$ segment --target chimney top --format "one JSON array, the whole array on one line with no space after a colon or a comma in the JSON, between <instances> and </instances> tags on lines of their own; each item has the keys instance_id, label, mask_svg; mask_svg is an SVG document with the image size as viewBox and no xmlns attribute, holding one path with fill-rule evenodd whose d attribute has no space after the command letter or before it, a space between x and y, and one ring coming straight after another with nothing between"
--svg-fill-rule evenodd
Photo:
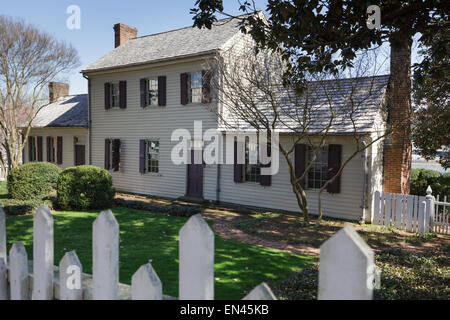
<instances>
[{"instance_id":1,"label":"chimney top","mask_svg":"<svg viewBox=\"0 0 450 320\"><path fill-rule=\"evenodd\" d=\"M57 101L60 97L68 96L69 94L69 85L68 83L56 82L49 82L48 89L49 87L49 103L53 103Z\"/></svg>"},{"instance_id":2,"label":"chimney top","mask_svg":"<svg viewBox=\"0 0 450 320\"><path fill-rule=\"evenodd\" d=\"M115 37L115 49L129 40L137 37L138 30L136 28L123 24L119 23L114 25Z\"/></svg>"}]
</instances>

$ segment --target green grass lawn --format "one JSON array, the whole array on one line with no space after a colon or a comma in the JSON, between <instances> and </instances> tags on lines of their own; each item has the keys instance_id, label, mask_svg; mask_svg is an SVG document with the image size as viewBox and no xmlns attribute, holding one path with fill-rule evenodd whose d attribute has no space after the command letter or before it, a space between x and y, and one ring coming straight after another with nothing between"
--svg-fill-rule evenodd
<instances>
[{"instance_id":1,"label":"green grass lawn","mask_svg":"<svg viewBox=\"0 0 450 320\"><path fill-rule=\"evenodd\" d=\"M133 273L142 265L151 259L154 268L162 281L164 293L173 296L178 296L178 232L188 218L175 217L124 208L114 208L113 212L120 225L120 282L130 284ZM250 290L261 282L266 281L273 285L287 278L293 272L297 272L312 264L315 260L313 256L291 254L282 251L266 249L233 241L225 240L216 235L215 240L215 299L240 299ZM99 212L54 212L55 226L54 225L55 264L59 264L60 260L67 251L76 250L83 267L83 272L92 273L92 224ZM7 216L7 229L8 251L14 242L21 241L25 245L30 259L32 259L32 237L33 216Z\"/></svg>"}]
</instances>

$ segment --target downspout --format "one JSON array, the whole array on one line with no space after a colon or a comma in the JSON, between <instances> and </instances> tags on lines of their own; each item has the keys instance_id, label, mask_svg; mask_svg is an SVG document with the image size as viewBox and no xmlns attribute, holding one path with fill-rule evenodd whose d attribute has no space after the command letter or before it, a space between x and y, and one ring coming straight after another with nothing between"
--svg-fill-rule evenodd
<instances>
[{"instance_id":1,"label":"downspout","mask_svg":"<svg viewBox=\"0 0 450 320\"><path fill-rule=\"evenodd\" d=\"M83 73L83 77L88 81L88 149L89 157L88 161L89 165L92 165L92 154L91 131L92 126L91 125L91 82L89 78L84 74Z\"/></svg>"},{"instance_id":2,"label":"downspout","mask_svg":"<svg viewBox=\"0 0 450 320\"><path fill-rule=\"evenodd\" d=\"M360 223L364 223L366 218L366 212L367 206L366 202L367 194L367 173L368 169L367 162L367 143L365 142L365 138L363 135L361 142L364 147L363 158L363 182L362 199L362 203L361 207L362 211L360 221Z\"/></svg>"}]
</instances>

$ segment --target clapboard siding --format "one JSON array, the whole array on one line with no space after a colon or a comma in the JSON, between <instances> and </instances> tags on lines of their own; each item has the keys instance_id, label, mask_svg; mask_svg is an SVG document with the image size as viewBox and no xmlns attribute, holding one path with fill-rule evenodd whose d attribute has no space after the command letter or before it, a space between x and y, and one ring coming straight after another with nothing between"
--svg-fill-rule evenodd
<instances>
[{"instance_id":1,"label":"clapboard siding","mask_svg":"<svg viewBox=\"0 0 450 320\"><path fill-rule=\"evenodd\" d=\"M81 143L85 144L86 152L86 165L88 160L89 155L88 154L89 150L88 145L88 128L33 128L30 132L29 136L43 136L43 161L47 161L47 141L46 137L50 136L55 138L59 137L63 137L63 163L58 166L63 169L74 166L75 162L75 153L74 138L77 137L79 138ZM24 155L25 163L29 162L28 144L26 144L24 150Z\"/></svg>"},{"instance_id":2,"label":"clapboard siding","mask_svg":"<svg viewBox=\"0 0 450 320\"><path fill-rule=\"evenodd\" d=\"M234 183L233 176L233 165L223 165L221 168L221 186L220 200L226 202L239 203L252 206L272 208L298 212L300 211L297 204L296 199L289 181L289 175L288 166L284 156L280 154L280 172L272 177L272 185L268 187L264 187L256 183ZM337 194L328 194L325 190L323 194L323 211L326 216L357 220L361 217L361 213L363 177L363 162L361 156L357 155L347 166L344 170L341 179L341 193ZM350 156L354 151L354 147L352 138L346 137L330 137L326 142L330 144L343 144L342 156L344 160ZM312 214L317 214L317 200L318 191L308 190L307 192L309 209ZM290 137L281 137L281 142L286 146L293 143Z\"/></svg>"},{"instance_id":3,"label":"clapboard siding","mask_svg":"<svg viewBox=\"0 0 450 320\"><path fill-rule=\"evenodd\" d=\"M180 73L201 71L203 60L199 61L156 68L150 68L129 72L117 73L100 76L91 75L91 113L92 127L91 131L92 153L92 164L103 168L104 162L104 139L109 138L116 138L121 139L121 168L119 172L111 172L117 190L176 198L185 195L187 180L187 165L174 165L171 160L171 150L179 141L170 141L173 130L180 128L188 129L193 136L194 121L202 119L204 131L210 128L217 128L217 117L214 113L207 110L211 105L199 105L189 104L184 106L180 104ZM140 78L167 76L167 105L163 107L155 106L140 108ZM139 139L154 138L160 140L160 153L159 174L140 174L139 169ZM104 110L104 82L127 81L127 109ZM205 166L204 171L204 198L210 200L215 200L217 166Z\"/></svg>"}]
</instances>

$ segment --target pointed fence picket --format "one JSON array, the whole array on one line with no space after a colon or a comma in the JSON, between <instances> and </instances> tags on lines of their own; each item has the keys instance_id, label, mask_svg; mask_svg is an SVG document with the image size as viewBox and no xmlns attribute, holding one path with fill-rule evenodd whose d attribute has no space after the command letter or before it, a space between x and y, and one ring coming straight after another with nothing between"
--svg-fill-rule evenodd
<instances>
[{"instance_id":1,"label":"pointed fence picket","mask_svg":"<svg viewBox=\"0 0 450 320\"><path fill-rule=\"evenodd\" d=\"M34 218L33 274L30 274L27 253L22 243L14 243L9 253L9 264L5 264L6 254L0 257L0 300L54 299L69 300L106 299L110 300L119 299L148 300L176 299L163 295L163 285L150 262L140 267L133 276L131 286L118 283L119 253L119 226L111 210L101 212L93 224L93 276L82 274L82 266L74 250L66 253L59 263L59 268L53 266L53 218L47 207L40 207ZM321 246L319 280L319 299L371 299L373 294L373 284L376 271L373 261L373 252L350 226L346 226ZM180 256L179 279L179 299L214 300L214 233L199 214L190 218L180 231L179 252ZM275 300L275 296L267 284L261 283L248 293L243 299L248 300ZM5 220L0 209L0 239L6 240Z\"/></svg>"}]
</instances>

